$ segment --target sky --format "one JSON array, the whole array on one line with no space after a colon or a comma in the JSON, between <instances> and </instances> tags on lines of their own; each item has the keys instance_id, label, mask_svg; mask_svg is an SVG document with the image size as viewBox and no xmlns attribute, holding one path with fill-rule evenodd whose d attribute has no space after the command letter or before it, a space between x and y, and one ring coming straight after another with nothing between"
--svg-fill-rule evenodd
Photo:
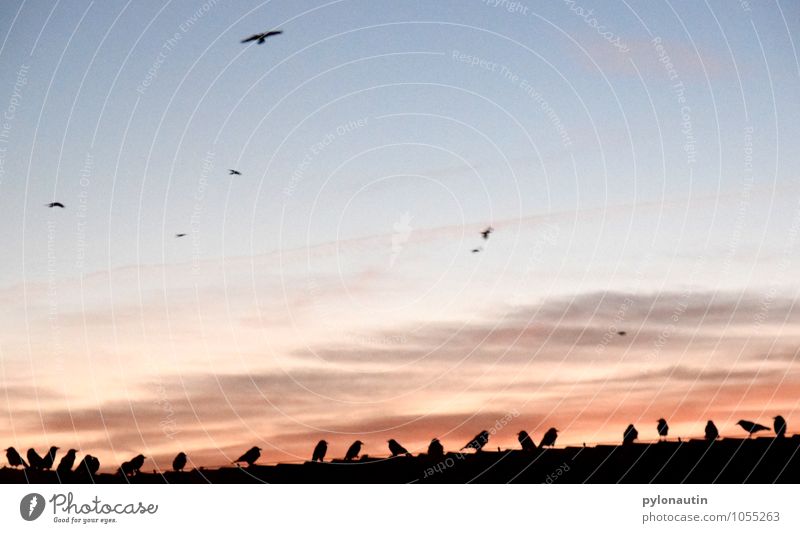
<instances>
[{"instance_id":1,"label":"sky","mask_svg":"<svg viewBox=\"0 0 800 533\"><path fill-rule=\"evenodd\" d=\"M97 455L106 471L140 452L149 457L146 469L168 469L175 452L186 451L192 465L227 465L251 445L261 446L264 463L306 460L318 439L328 439L332 458L358 438L369 456L387 455L386 440L393 437L417 453L435 436L454 451L483 429L493 429L489 447L512 448L522 428L538 441L549 426L560 429L559 445L618 442L627 423L636 423L642 440L656 440L655 420L668 418L672 437L697 438L710 418L725 436L743 435L734 422L745 417L768 425L777 413L800 425L798 266L800 259L800 152L800 67L796 47L800 8L795 2L594 1L250 1L92 2L2 2L0 15L0 445L42 449L55 445ZM273 28L284 31L262 45L240 43L244 37Z\"/></svg>"}]
</instances>

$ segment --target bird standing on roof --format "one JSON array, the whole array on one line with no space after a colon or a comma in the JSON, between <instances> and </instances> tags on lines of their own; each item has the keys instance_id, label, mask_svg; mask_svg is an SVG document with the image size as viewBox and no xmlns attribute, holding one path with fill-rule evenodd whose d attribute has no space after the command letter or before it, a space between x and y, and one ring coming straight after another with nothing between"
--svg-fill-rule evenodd
<instances>
[{"instance_id":1,"label":"bird standing on roof","mask_svg":"<svg viewBox=\"0 0 800 533\"><path fill-rule=\"evenodd\" d=\"M484 446L488 443L490 436L487 430L483 430L477 435L460 450L463 450L469 448L473 448L476 452L480 452Z\"/></svg>"},{"instance_id":2,"label":"bird standing on roof","mask_svg":"<svg viewBox=\"0 0 800 533\"><path fill-rule=\"evenodd\" d=\"M324 458L327 452L328 443L324 440L320 440L315 447L312 454L312 462L318 461L319 462L324 462Z\"/></svg>"},{"instance_id":3,"label":"bird standing on roof","mask_svg":"<svg viewBox=\"0 0 800 533\"><path fill-rule=\"evenodd\" d=\"M46 470L50 470L55 462L55 458L57 451L59 448L53 445L49 450L47 454L42 458L42 468Z\"/></svg>"},{"instance_id":4,"label":"bird standing on roof","mask_svg":"<svg viewBox=\"0 0 800 533\"><path fill-rule=\"evenodd\" d=\"M174 459L172 465L173 471L178 472L182 471L185 467L187 462L187 455L183 452L179 452Z\"/></svg>"},{"instance_id":5,"label":"bird standing on roof","mask_svg":"<svg viewBox=\"0 0 800 533\"><path fill-rule=\"evenodd\" d=\"M30 466L23 460L18 451L14 447L10 447L5 450L7 459L10 466L15 468L19 466L23 466L24 468L28 468Z\"/></svg>"},{"instance_id":6,"label":"bird standing on roof","mask_svg":"<svg viewBox=\"0 0 800 533\"><path fill-rule=\"evenodd\" d=\"M242 455L236 460L232 463L240 463L244 462L248 464L248 466L253 466L261 455L261 448L254 446Z\"/></svg>"},{"instance_id":7,"label":"bird standing on roof","mask_svg":"<svg viewBox=\"0 0 800 533\"><path fill-rule=\"evenodd\" d=\"M705 439L713 441L719 438L719 432L716 426L712 420L708 420L705 429Z\"/></svg>"},{"instance_id":8,"label":"bird standing on roof","mask_svg":"<svg viewBox=\"0 0 800 533\"><path fill-rule=\"evenodd\" d=\"M404 447L394 439L390 439L388 442L388 446L392 457L395 457L399 455L405 455L409 456L411 455L405 447Z\"/></svg>"},{"instance_id":9,"label":"bird standing on roof","mask_svg":"<svg viewBox=\"0 0 800 533\"><path fill-rule=\"evenodd\" d=\"M787 430L786 420L781 416L779 415L773 418L774 422L773 427L777 438L784 438Z\"/></svg>"},{"instance_id":10,"label":"bird standing on roof","mask_svg":"<svg viewBox=\"0 0 800 533\"><path fill-rule=\"evenodd\" d=\"M550 447L554 446L559 432L556 428L551 427L545 434L542 439L540 443L540 447Z\"/></svg>"},{"instance_id":11,"label":"bird standing on roof","mask_svg":"<svg viewBox=\"0 0 800 533\"><path fill-rule=\"evenodd\" d=\"M769 428L765 426L751 421L743 420L738 420L737 425L741 426L744 430L748 432L748 439L753 435L752 434L759 431L768 430Z\"/></svg>"},{"instance_id":12,"label":"bird standing on roof","mask_svg":"<svg viewBox=\"0 0 800 533\"><path fill-rule=\"evenodd\" d=\"M427 452L427 456L434 458L439 458L444 456L444 449L438 438L433 438L430 443Z\"/></svg>"},{"instance_id":13,"label":"bird standing on roof","mask_svg":"<svg viewBox=\"0 0 800 533\"><path fill-rule=\"evenodd\" d=\"M56 470L60 478L66 476L70 474L76 460L76 453L78 450L73 449L69 449L68 451L61 459Z\"/></svg>"},{"instance_id":14,"label":"bird standing on roof","mask_svg":"<svg viewBox=\"0 0 800 533\"><path fill-rule=\"evenodd\" d=\"M100 464L99 460L95 457L87 454L83 459L76 470L76 472L84 473L84 472L92 476L99 470Z\"/></svg>"},{"instance_id":15,"label":"bird standing on roof","mask_svg":"<svg viewBox=\"0 0 800 533\"><path fill-rule=\"evenodd\" d=\"M623 445L629 445L634 443L634 441L638 439L638 432L633 424L629 424L629 425L626 429L623 434Z\"/></svg>"},{"instance_id":16,"label":"bird standing on roof","mask_svg":"<svg viewBox=\"0 0 800 533\"><path fill-rule=\"evenodd\" d=\"M33 448L29 448L26 453L26 456L31 469L38 470L43 469L43 459Z\"/></svg>"},{"instance_id":17,"label":"bird standing on roof","mask_svg":"<svg viewBox=\"0 0 800 533\"><path fill-rule=\"evenodd\" d=\"M363 442L357 439L348 449L345 455L344 461L351 461L359 456Z\"/></svg>"},{"instance_id":18,"label":"bird standing on roof","mask_svg":"<svg viewBox=\"0 0 800 533\"><path fill-rule=\"evenodd\" d=\"M518 432L518 440L521 446L524 451L536 451L536 446L529 434L525 430Z\"/></svg>"},{"instance_id":19,"label":"bird standing on roof","mask_svg":"<svg viewBox=\"0 0 800 533\"><path fill-rule=\"evenodd\" d=\"M669 427L665 419L661 418L656 422L658 423L657 428L660 439L663 437L665 441L668 434Z\"/></svg>"}]
</instances>

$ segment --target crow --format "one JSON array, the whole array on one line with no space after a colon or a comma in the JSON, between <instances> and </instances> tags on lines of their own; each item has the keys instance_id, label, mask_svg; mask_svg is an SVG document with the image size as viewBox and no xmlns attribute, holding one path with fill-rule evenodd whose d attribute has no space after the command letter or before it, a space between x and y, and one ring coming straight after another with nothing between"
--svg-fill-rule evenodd
<instances>
[{"instance_id":1,"label":"crow","mask_svg":"<svg viewBox=\"0 0 800 533\"><path fill-rule=\"evenodd\" d=\"M324 458L327 452L327 448L328 444L325 440L320 440L315 447L312 454L312 462L316 461L320 462L324 462Z\"/></svg>"},{"instance_id":2,"label":"crow","mask_svg":"<svg viewBox=\"0 0 800 533\"><path fill-rule=\"evenodd\" d=\"M750 438L753 433L764 430L768 430L769 428L760 424L745 420L738 420L737 425L741 426L744 430L748 432L748 438Z\"/></svg>"},{"instance_id":3,"label":"crow","mask_svg":"<svg viewBox=\"0 0 800 533\"><path fill-rule=\"evenodd\" d=\"M345 456L344 461L351 461L356 458L357 458L360 453L363 442L357 439L348 449Z\"/></svg>"},{"instance_id":4,"label":"crow","mask_svg":"<svg viewBox=\"0 0 800 533\"><path fill-rule=\"evenodd\" d=\"M624 336L627 335L627 332L625 331L619 331L616 333L620 336Z\"/></svg>"},{"instance_id":5,"label":"crow","mask_svg":"<svg viewBox=\"0 0 800 533\"><path fill-rule=\"evenodd\" d=\"M63 204L59 202L52 202L44 205L49 208L56 208L54 207L63 208L61 209L65 208L64 204Z\"/></svg>"},{"instance_id":6,"label":"crow","mask_svg":"<svg viewBox=\"0 0 800 533\"><path fill-rule=\"evenodd\" d=\"M266 39L272 36L279 35L283 33L281 30L272 30L274 31L269 31L261 33L255 34L247 38L242 40L241 43L246 43L256 41L259 45L264 43Z\"/></svg>"},{"instance_id":7,"label":"crow","mask_svg":"<svg viewBox=\"0 0 800 533\"><path fill-rule=\"evenodd\" d=\"M661 418L657 421L658 423L657 428L659 436L664 437L665 441L668 434L669 427L665 419Z\"/></svg>"},{"instance_id":8,"label":"crow","mask_svg":"<svg viewBox=\"0 0 800 533\"><path fill-rule=\"evenodd\" d=\"M73 449L69 449L68 451L61 459L56 470L60 478L66 476L71 473L73 467L76 459L76 454L77 450Z\"/></svg>"},{"instance_id":9,"label":"crow","mask_svg":"<svg viewBox=\"0 0 800 533\"><path fill-rule=\"evenodd\" d=\"M494 229L490 226L480 232L484 240L488 240L490 234L493 233Z\"/></svg>"},{"instance_id":10,"label":"crow","mask_svg":"<svg viewBox=\"0 0 800 533\"><path fill-rule=\"evenodd\" d=\"M559 429L558 431L556 428L550 428L545 434L542 439L540 443L540 447L554 446L556 441Z\"/></svg>"},{"instance_id":11,"label":"crow","mask_svg":"<svg viewBox=\"0 0 800 533\"><path fill-rule=\"evenodd\" d=\"M534 451L537 447L529 435L526 431L520 431L518 434L518 440L521 446L524 451Z\"/></svg>"},{"instance_id":12,"label":"crow","mask_svg":"<svg viewBox=\"0 0 800 533\"><path fill-rule=\"evenodd\" d=\"M18 452L14 447L10 447L5 449L6 455L9 465L15 468L19 466L23 466L24 468L28 468L30 466L23 459Z\"/></svg>"},{"instance_id":13,"label":"crow","mask_svg":"<svg viewBox=\"0 0 800 533\"><path fill-rule=\"evenodd\" d=\"M478 434L469 442L463 447L460 449L463 450L469 448L473 448L476 452L480 452L484 446L489 442L490 434L485 429Z\"/></svg>"},{"instance_id":14,"label":"crow","mask_svg":"<svg viewBox=\"0 0 800 533\"><path fill-rule=\"evenodd\" d=\"M444 449L438 438L433 438L429 445L427 452L427 456L435 458L439 458L444 456Z\"/></svg>"},{"instance_id":15,"label":"crow","mask_svg":"<svg viewBox=\"0 0 800 533\"><path fill-rule=\"evenodd\" d=\"M623 435L623 444L626 445L631 444L638 439L638 432L633 424L629 424L625 431Z\"/></svg>"},{"instance_id":16,"label":"crow","mask_svg":"<svg viewBox=\"0 0 800 533\"><path fill-rule=\"evenodd\" d=\"M708 420L705 429L705 439L713 441L719 438L719 432L716 426L712 420Z\"/></svg>"},{"instance_id":17,"label":"crow","mask_svg":"<svg viewBox=\"0 0 800 533\"><path fill-rule=\"evenodd\" d=\"M241 175L243 174L239 171L232 169L228 169L229 171L229 175Z\"/></svg>"},{"instance_id":18,"label":"crow","mask_svg":"<svg viewBox=\"0 0 800 533\"><path fill-rule=\"evenodd\" d=\"M482 247L478 247L471 250L471 253L478 253L482 251L483 249Z\"/></svg>"},{"instance_id":19,"label":"crow","mask_svg":"<svg viewBox=\"0 0 800 533\"><path fill-rule=\"evenodd\" d=\"M784 437L787 430L786 420L781 416L779 415L774 418L774 422L773 426L777 437L782 438Z\"/></svg>"},{"instance_id":20,"label":"crow","mask_svg":"<svg viewBox=\"0 0 800 533\"><path fill-rule=\"evenodd\" d=\"M400 444L394 439L388 440L388 445L392 458L402 454L409 456L411 455L405 447Z\"/></svg>"},{"instance_id":21,"label":"crow","mask_svg":"<svg viewBox=\"0 0 800 533\"><path fill-rule=\"evenodd\" d=\"M174 237L179 238L184 237L188 234L184 233L178 233L174 235L176 236Z\"/></svg>"},{"instance_id":22,"label":"crow","mask_svg":"<svg viewBox=\"0 0 800 533\"><path fill-rule=\"evenodd\" d=\"M185 467L187 462L187 455L183 452L179 452L174 459L172 465L173 471L178 472L182 471Z\"/></svg>"},{"instance_id":23,"label":"crow","mask_svg":"<svg viewBox=\"0 0 800 533\"><path fill-rule=\"evenodd\" d=\"M146 457L140 454L130 460L122 463L118 471L121 474L125 476L135 475L139 474L144 462Z\"/></svg>"},{"instance_id":24,"label":"crow","mask_svg":"<svg viewBox=\"0 0 800 533\"><path fill-rule=\"evenodd\" d=\"M246 452L235 461L232 463L240 463L244 462L248 464L248 466L253 466L261 455L261 448L254 446Z\"/></svg>"},{"instance_id":25,"label":"crow","mask_svg":"<svg viewBox=\"0 0 800 533\"><path fill-rule=\"evenodd\" d=\"M42 458L42 468L46 470L50 470L54 464L56 453L59 448L54 446L52 446L49 450L47 454Z\"/></svg>"},{"instance_id":26,"label":"crow","mask_svg":"<svg viewBox=\"0 0 800 533\"><path fill-rule=\"evenodd\" d=\"M96 457L87 454L83 459L76 470L77 471L82 473L86 472L91 476L97 473L99 469L100 465L99 461Z\"/></svg>"},{"instance_id":27,"label":"crow","mask_svg":"<svg viewBox=\"0 0 800 533\"><path fill-rule=\"evenodd\" d=\"M44 461L42 457L38 455L38 454L33 448L29 448L26 454L30 468L37 470L42 469Z\"/></svg>"}]
</instances>

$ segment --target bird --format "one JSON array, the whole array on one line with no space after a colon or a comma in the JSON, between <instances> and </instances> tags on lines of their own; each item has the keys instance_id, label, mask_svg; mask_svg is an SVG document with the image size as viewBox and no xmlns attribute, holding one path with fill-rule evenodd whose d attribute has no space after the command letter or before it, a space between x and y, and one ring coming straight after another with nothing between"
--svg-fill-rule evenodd
<instances>
[{"instance_id":1,"label":"bird","mask_svg":"<svg viewBox=\"0 0 800 533\"><path fill-rule=\"evenodd\" d=\"M522 447L523 451L533 451L537 448L535 444L527 432L523 430L518 433L518 440Z\"/></svg>"},{"instance_id":2,"label":"bird","mask_svg":"<svg viewBox=\"0 0 800 533\"><path fill-rule=\"evenodd\" d=\"M409 456L411 455L405 447L404 447L394 439L390 439L388 442L388 446L392 457L395 457L399 455L405 455Z\"/></svg>"},{"instance_id":3,"label":"bird","mask_svg":"<svg viewBox=\"0 0 800 533\"><path fill-rule=\"evenodd\" d=\"M748 438L750 438L753 433L764 430L768 430L769 428L760 424L745 420L738 420L737 425L741 426L744 430L748 432Z\"/></svg>"},{"instance_id":4,"label":"bird","mask_svg":"<svg viewBox=\"0 0 800 533\"><path fill-rule=\"evenodd\" d=\"M484 240L488 240L490 234L494 231L493 227L490 226L480 232Z\"/></svg>"},{"instance_id":5,"label":"bird","mask_svg":"<svg viewBox=\"0 0 800 533\"><path fill-rule=\"evenodd\" d=\"M427 452L427 456L435 458L439 458L444 456L444 449L438 438L433 438L430 443Z\"/></svg>"},{"instance_id":6,"label":"bird","mask_svg":"<svg viewBox=\"0 0 800 533\"><path fill-rule=\"evenodd\" d=\"M784 437L787 430L786 420L781 416L779 415L774 418L773 428L776 434L776 437L780 438Z\"/></svg>"},{"instance_id":7,"label":"bird","mask_svg":"<svg viewBox=\"0 0 800 533\"><path fill-rule=\"evenodd\" d=\"M26 455L31 469L37 470L42 469L44 460L33 448L29 448L26 453Z\"/></svg>"},{"instance_id":8,"label":"bird","mask_svg":"<svg viewBox=\"0 0 800 533\"><path fill-rule=\"evenodd\" d=\"M246 462L249 466L253 466L261 455L261 448L254 446L242 455L235 461L232 463L237 463Z\"/></svg>"},{"instance_id":9,"label":"bird","mask_svg":"<svg viewBox=\"0 0 800 533\"><path fill-rule=\"evenodd\" d=\"M312 454L312 462L317 461L324 462L324 458L327 452L327 448L328 444L325 440L320 440L315 447Z\"/></svg>"},{"instance_id":10,"label":"bird","mask_svg":"<svg viewBox=\"0 0 800 533\"><path fill-rule=\"evenodd\" d=\"M178 472L182 471L185 467L187 462L187 455L183 452L179 452L174 459L172 465L173 471Z\"/></svg>"},{"instance_id":11,"label":"bird","mask_svg":"<svg viewBox=\"0 0 800 533\"><path fill-rule=\"evenodd\" d=\"M54 464L56 453L59 448L53 445L49 450L47 454L42 458L42 468L46 470L50 470Z\"/></svg>"},{"instance_id":12,"label":"bird","mask_svg":"<svg viewBox=\"0 0 800 533\"><path fill-rule=\"evenodd\" d=\"M620 336L624 336L628 333L625 331L619 331L616 333Z\"/></svg>"},{"instance_id":13,"label":"bird","mask_svg":"<svg viewBox=\"0 0 800 533\"><path fill-rule=\"evenodd\" d=\"M95 474L99 470L100 464L99 460L95 457L87 454L83 459L76 470L78 472L84 473L84 471L91 476Z\"/></svg>"},{"instance_id":14,"label":"bird","mask_svg":"<svg viewBox=\"0 0 800 533\"><path fill-rule=\"evenodd\" d=\"M144 463L145 455L139 454L133 458L128 461L123 462L117 472L125 476L138 475Z\"/></svg>"},{"instance_id":15,"label":"bird","mask_svg":"<svg viewBox=\"0 0 800 533\"><path fill-rule=\"evenodd\" d=\"M23 460L18 451L14 447L10 447L5 449L6 455L9 465L15 468L19 466L23 466L24 468L28 468L30 466Z\"/></svg>"},{"instance_id":16,"label":"bird","mask_svg":"<svg viewBox=\"0 0 800 533\"><path fill-rule=\"evenodd\" d=\"M46 207L51 208L57 208L55 207L61 208L65 208L65 205L59 202L51 202L47 204L45 204Z\"/></svg>"},{"instance_id":17,"label":"bird","mask_svg":"<svg viewBox=\"0 0 800 533\"><path fill-rule=\"evenodd\" d=\"M558 431L556 428L550 428L545 434L542 439L540 443L540 447L550 446L550 447L554 446L556 441L559 429Z\"/></svg>"},{"instance_id":18,"label":"bird","mask_svg":"<svg viewBox=\"0 0 800 533\"><path fill-rule=\"evenodd\" d=\"M716 426L712 420L708 420L705 429L705 439L713 441L719 437L719 432Z\"/></svg>"},{"instance_id":19,"label":"bird","mask_svg":"<svg viewBox=\"0 0 800 533\"><path fill-rule=\"evenodd\" d=\"M232 169L228 169L229 173L229 175L241 175L243 174L239 171Z\"/></svg>"},{"instance_id":20,"label":"bird","mask_svg":"<svg viewBox=\"0 0 800 533\"><path fill-rule=\"evenodd\" d=\"M357 458L360 453L363 442L357 439L348 449L345 456L344 461L351 461L356 458Z\"/></svg>"},{"instance_id":21,"label":"bird","mask_svg":"<svg viewBox=\"0 0 800 533\"><path fill-rule=\"evenodd\" d=\"M471 250L471 253L478 253L482 251L483 250L482 247L478 247Z\"/></svg>"},{"instance_id":22,"label":"bird","mask_svg":"<svg viewBox=\"0 0 800 533\"><path fill-rule=\"evenodd\" d=\"M178 233L174 235L176 236L174 237L179 238L184 237L188 234L184 233Z\"/></svg>"},{"instance_id":23,"label":"bird","mask_svg":"<svg viewBox=\"0 0 800 533\"><path fill-rule=\"evenodd\" d=\"M257 44L263 44L267 38L272 36L279 35L283 33L281 30L274 30L255 34L241 41L242 43L246 43L254 41L257 41Z\"/></svg>"},{"instance_id":24,"label":"bird","mask_svg":"<svg viewBox=\"0 0 800 533\"><path fill-rule=\"evenodd\" d=\"M485 429L478 434L469 442L463 447L460 449L463 450L469 448L473 448L476 452L480 452L484 446L489 442L490 434Z\"/></svg>"},{"instance_id":25,"label":"bird","mask_svg":"<svg viewBox=\"0 0 800 533\"><path fill-rule=\"evenodd\" d=\"M626 444L631 444L638 439L638 432L633 424L629 424L625 431L623 435L623 444L628 445Z\"/></svg>"},{"instance_id":26,"label":"bird","mask_svg":"<svg viewBox=\"0 0 800 533\"><path fill-rule=\"evenodd\" d=\"M668 434L669 427L665 419L661 418L656 422L658 423L657 428L658 433L660 437L664 437L665 441Z\"/></svg>"},{"instance_id":27,"label":"bird","mask_svg":"<svg viewBox=\"0 0 800 533\"><path fill-rule=\"evenodd\" d=\"M68 451L61 459L56 470L59 476L62 477L67 475L71 473L73 467L76 459L76 453L78 450L73 449L69 449Z\"/></svg>"}]
</instances>

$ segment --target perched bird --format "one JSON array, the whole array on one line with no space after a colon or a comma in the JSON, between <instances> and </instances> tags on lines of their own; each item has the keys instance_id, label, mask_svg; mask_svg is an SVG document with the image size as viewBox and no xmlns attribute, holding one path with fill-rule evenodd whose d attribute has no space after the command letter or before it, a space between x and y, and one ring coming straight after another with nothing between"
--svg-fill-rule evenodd
<instances>
[{"instance_id":1,"label":"perched bird","mask_svg":"<svg viewBox=\"0 0 800 533\"><path fill-rule=\"evenodd\" d=\"M409 456L411 455L405 447L404 447L394 439L390 439L388 442L388 446L392 457L400 455L405 455Z\"/></svg>"},{"instance_id":2,"label":"perched bird","mask_svg":"<svg viewBox=\"0 0 800 533\"><path fill-rule=\"evenodd\" d=\"M267 38L272 36L279 35L283 33L280 29L266 32L255 34L241 41L243 43L249 43L247 42L257 41L257 44L263 44Z\"/></svg>"},{"instance_id":3,"label":"perched bird","mask_svg":"<svg viewBox=\"0 0 800 533\"><path fill-rule=\"evenodd\" d=\"M77 450L73 449L69 449L68 451L61 459L56 470L59 476L63 477L71 473L73 467L76 459L76 454Z\"/></svg>"},{"instance_id":4,"label":"perched bird","mask_svg":"<svg viewBox=\"0 0 800 533\"><path fill-rule=\"evenodd\" d=\"M241 175L243 174L239 171L232 169L228 169L229 171L229 175Z\"/></svg>"},{"instance_id":5,"label":"perched bird","mask_svg":"<svg viewBox=\"0 0 800 533\"><path fill-rule=\"evenodd\" d=\"M91 476L97 473L98 469L99 471L100 464L99 460L95 457L87 454L83 459L76 470L76 472L85 473L89 474Z\"/></svg>"},{"instance_id":6,"label":"perched bird","mask_svg":"<svg viewBox=\"0 0 800 533\"><path fill-rule=\"evenodd\" d=\"M42 457L32 448L29 448L26 453L26 454L30 468L37 470L42 469L44 461Z\"/></svg>"},{"instance_id":7,"label":"perched bird","mask_svg":"<svg viewBox=\"0 0 800 533\"><path fill-rule=\"evenodd\" d=\"M482 247L478 247L471 250L471 253L478 253L482 251L483 250Z\"/></svg>"},{"instance_id":8,"label":"perched bird","mask_svg":"<svg viewBox=\"0 0 800 533\"><path fill-rule=\"evenodd\" d=\"M184 233L178 233L174 235L176 236L174 237L179 238L184 237L188 234Z\"/></svg>"},{"instance_id":9,"label":"perched bird","mask_svg":"<svg viewBox=\"0 0 800 533\"><path fill-rule=\"evenodd\" d=\"M705 429L705 439L710 440L716 440L719 436L719 432L716 426L712 420L708 420Z\"/></svg>"},{"instance_id":10,"label":"perched bird","mask_svg":"<svg viewBox=\"0 0 800 533\"><path fill-rule=\"evenodd\" d=\"M5 450L7 459L10 466L15 468L21 466L27 468L30 466L23 459L18 452L14 447L10 447Z\"/></svg>"},{"instance_id":11,"label":"perched bird","mask_svg":"<svg viewBox=\"0 0 800 533\"><path fill-rule=\"evenodd\" d=\"M49 208L57 208L55 207L61 208L65 208L64 204L63 204L59 202L52 202L44 205Z\"/></svg>"},{"instance_id":12,"label":"perched bird","mask_svg":"<svg viewBox=\"0 0 800 533\"><path fill-rule=\"evenodd\" d=\"M545 434L542 439L540 443L540 447L554 446L557 438L558 432L557 428L550 428Z\"/></svg>"},{"instance_id":13,"label":"perched bird","mask_svg":"<svg viewBox=\"0 0 800 533\"><path fill-rule=\"evenodd\" d=\"M143 465L145 457L141 453L128 461L123 462L117 472L125 476L138 475Z\"/></svg>"},{"instance_id":14,"label":"perched bird","mask_svg":"<svg viewBox=\"0 0 800 533\"><path fill-rule=\"evenodd\" d=\"M478 434L469 442L463 447L460 449L463 450L469 448L473 448L476 452L480 452L484 446L489 442L490 434L485 429Z\"/></svg>"},{"instance_id":15,"label":"perched bird","mask_svg":"<svg viewBox=\"0 0 800 533\"><path fill-rule=\"evenodd\" d=\"M748 432L748 438L750 438L753 433L764 430L768 430L769 428L760 424L745 420L738 420L737 425L741 426L744 430Z\"/></svg>"},{"instance_id":16,"label":"perched bird","mask_svg":"<svg viewBox=\"0 0 800 533\"><path fill-rule=\"evenodd\" d=\"M315 447L312 454L312 462L317 461L324 462L324 458L327 452L328 443L324 440L320 440Z\"/></svg>"},{"instance_id":17,"label":"perched bird","mask_svg":"<svg viewBox=\"0 0 800 533\"><path fill-rule=\"evenodd\" d=\"M488 240L490 234L493 233L494 229L490 226L480 232L484 240Z\"/></svg>"},{"instance_id":18,"label":"perched bird","mask_svg":"<svg viewBox=\"0 0 800 533\"><path fill-rule=\"evenodd\" d=\"M187 462L187 455L183 452L179 452L174 459L172 465L173 471L178 472L182 471L185 467Z\"/></svg>"},{"instance_id":19,"label":"perched bird","mask_svg":"<svg viewBox=\"0 0 800 533\"><path fill-rule=\"evenodd\" d=\"M42 468L47 470L51 469L54 463L56 454L59 448L53 445L49 450L47 454L42 458Z\"/></svg>"},{"instance_id":20,"label":"perched bird","mask_svg":"<svg viewBox=\"0 0 800 533\"><path fill-rule=\"evenodd\" d=\"M347 461L351 461L356 458L357 458L360 453L363 442L359 440L357 440L349 447L346 453L344 460Z\"/></svg>"},{"instance_id":21,"label":"perched bird","mask_svg":"<svg viewBox=\"0 0 800 533\"><path fill-rule=\"evenodd\" d=\"M254 446L246 452L235 461L232 463L239 463L244 462L248 464L248 466L253 466L260 456L261 448Z\"/></svg>"},{"instance_id":22,"label":"perched bird","mask_svg":"<svg viewBox=\"0 0 800 533\"><path fill-rule=\"evenodd\" d=\"M633 424L629 424L625 431L623 435L623 444L626 445L631 444L638 439L638 432Z\"/></svg>"},{"instance_id":23,"label":"perched bird","mask_svg":"<svg viewBox=\"0 0 800 533\"><path fill-rule=\"evenodd\" d=\"M658 433L660 437L664 437L665 441L668 434L669 427L665 419L661 418L657 421L657 427Z\"/></svg>"},{"instance_id":24,"label":"perched bird","mask_svg":"<svg viewBox=\"0 0 800 533\"><path fill-rule=\"evenodd\" d=\"M533 451L537 448L535 444L527 432L523 430L518 433L518 440L521 446L524 451Z\"/></svg>"},{"instance_id":25,"label":"perched bird","mask_svg":"<svg viewBox=\"0 0 800 533\"><path fill-rule=\"evenodd\" d=\"M777 437L782 438L785 436L787 429L786 420L781 416L779 415L773 418L774 421L773 426L775 433Z\"/></svg>"},{"instance_id":26,"label":"perched bird","mask_svg":"<svg viewBox=\"0 0 800 533\"><path fill-rule=\"evenodd\" d=\"M444 449L438 438L433 438L429 445L427 452L427 456L434 458L439 458L444 456Z\"/></svg>"}]
</instances>

